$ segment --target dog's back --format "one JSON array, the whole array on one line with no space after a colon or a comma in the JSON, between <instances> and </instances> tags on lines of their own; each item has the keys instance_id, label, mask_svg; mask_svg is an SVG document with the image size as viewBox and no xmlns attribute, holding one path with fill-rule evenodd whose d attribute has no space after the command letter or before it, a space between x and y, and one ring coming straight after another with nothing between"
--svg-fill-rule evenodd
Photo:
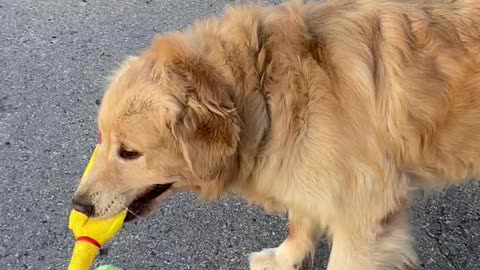
<instances>
[{"instance_id":1,"label":"dog's back","mask_svg":"<svg viewBox=\"0 0 480 270\"><path fill-rule=\"evenodd\" d=\"M325 129L344 126L330 134L341 137L351 155L356 149L360 159L364 159L367 152L380 151L379 155L393 162L393 166L426 185L441 181L456 182L480 176L480 99L480 1L427 1L420 3L413 1L358 1L352 2L325 4L314 3L304 6L290 5L266 18L266 31L270 33L267 45L276 71L270 73L265 86L272 88L273 104L282 102L274 97L288 97L289 105L298 109L289 112L289 118L303 119L302 113L314 120L316 115L327 120L308 127L310 131L322 133L322 137L312 141L325 140ZM298 125L297 129L305 129L303 125ZM283 115L279 108L278 115Z\"/></svg>"}]
</instances>

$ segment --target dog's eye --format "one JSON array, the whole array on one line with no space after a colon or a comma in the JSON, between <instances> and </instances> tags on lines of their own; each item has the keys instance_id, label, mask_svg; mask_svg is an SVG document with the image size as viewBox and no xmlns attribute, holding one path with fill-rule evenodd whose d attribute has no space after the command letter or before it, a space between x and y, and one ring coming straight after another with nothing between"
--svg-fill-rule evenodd
<instances>
[{"instance_id":1,"label":"dog's eye","mask_svg":"<svg viewBox=\"0 0 480 270\"><path fill-rule=\"evenodd\" d=\"M119 150L119 156L123 159L131 160L139 158L142 155L138 152L133 150L126 149L126 148L122 146Z\"/></svg>"}]
</instances>

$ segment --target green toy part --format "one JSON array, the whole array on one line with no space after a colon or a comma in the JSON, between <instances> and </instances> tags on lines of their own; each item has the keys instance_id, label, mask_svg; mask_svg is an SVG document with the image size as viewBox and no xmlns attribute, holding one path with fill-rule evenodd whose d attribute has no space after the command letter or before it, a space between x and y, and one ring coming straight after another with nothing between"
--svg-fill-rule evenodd
<instances>
[{"instance_id":1,"label":"green toy part","mask_svg":"<svg viewBox=\"0 0 480 270\"><path fill-rule=\"evenodd\" d=\"M110 265L102 265L98 267L94 270L121 270L123 269Z\"/></svg>"}]
</instances>

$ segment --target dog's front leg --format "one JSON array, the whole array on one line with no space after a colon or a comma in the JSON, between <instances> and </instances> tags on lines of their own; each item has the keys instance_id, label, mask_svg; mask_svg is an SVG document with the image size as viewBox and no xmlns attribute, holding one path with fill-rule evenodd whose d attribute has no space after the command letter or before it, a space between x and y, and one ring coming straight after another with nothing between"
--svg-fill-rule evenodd
<instances>
[{"instance_id":1,"label":"dog's front leg","mask_svg":"<svg viewBox=\"0 0 480 270\"><path fill-rule=\"evenodd\" d=\"M305 217L296 214L292 211L289 211L289 232L288 236L280 246L276 248L265 249L259 252L255 252L250 255L250 270L295 270L300 269L304 258L313 253L318 237L319 227L311 220Z\"/></svg>"},{"instance_id":2,"label":"dog's front leg","mask_svg":"<svg viewBox=\"0 0 480 270\"><path fill-rule=\"evenodd\" d=\"M347 224L338 225L332 228L333 238L333 243L327 270L412 270L416 269L417 258L412 243L412 239L409 228L407 211L403 209L395 213L388 215L381 223L368 225L368 223L359 224L352 219L347 221Z\"/></svg>"}]
</instances>

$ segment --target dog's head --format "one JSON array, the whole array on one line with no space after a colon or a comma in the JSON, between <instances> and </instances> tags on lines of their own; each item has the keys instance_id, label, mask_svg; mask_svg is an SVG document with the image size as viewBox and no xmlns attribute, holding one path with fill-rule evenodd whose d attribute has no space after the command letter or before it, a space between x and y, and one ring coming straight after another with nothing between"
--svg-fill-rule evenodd
<instances>
[{"instance_id":1,"label":"dog's head","mask_svg":"<svg viewBox=\"0 0 480 270\"><path fill-rule=\"evenodd\" d=\"M214 196L221 192L238 169L238 155L237 148L239 144L240 123L231 94L231 87L193 45L174 34L154 40L153 46L140 56L128 59L116 73L103 98L98 119L98 125L101 138L96 159L89 174L79 185L73 199L74 208L94 217L111 216L128 207L131 213L129 218L146 215L159 205L168 195L180 190L192 190L205 195Z\"/></svg>"}]
</instances>

